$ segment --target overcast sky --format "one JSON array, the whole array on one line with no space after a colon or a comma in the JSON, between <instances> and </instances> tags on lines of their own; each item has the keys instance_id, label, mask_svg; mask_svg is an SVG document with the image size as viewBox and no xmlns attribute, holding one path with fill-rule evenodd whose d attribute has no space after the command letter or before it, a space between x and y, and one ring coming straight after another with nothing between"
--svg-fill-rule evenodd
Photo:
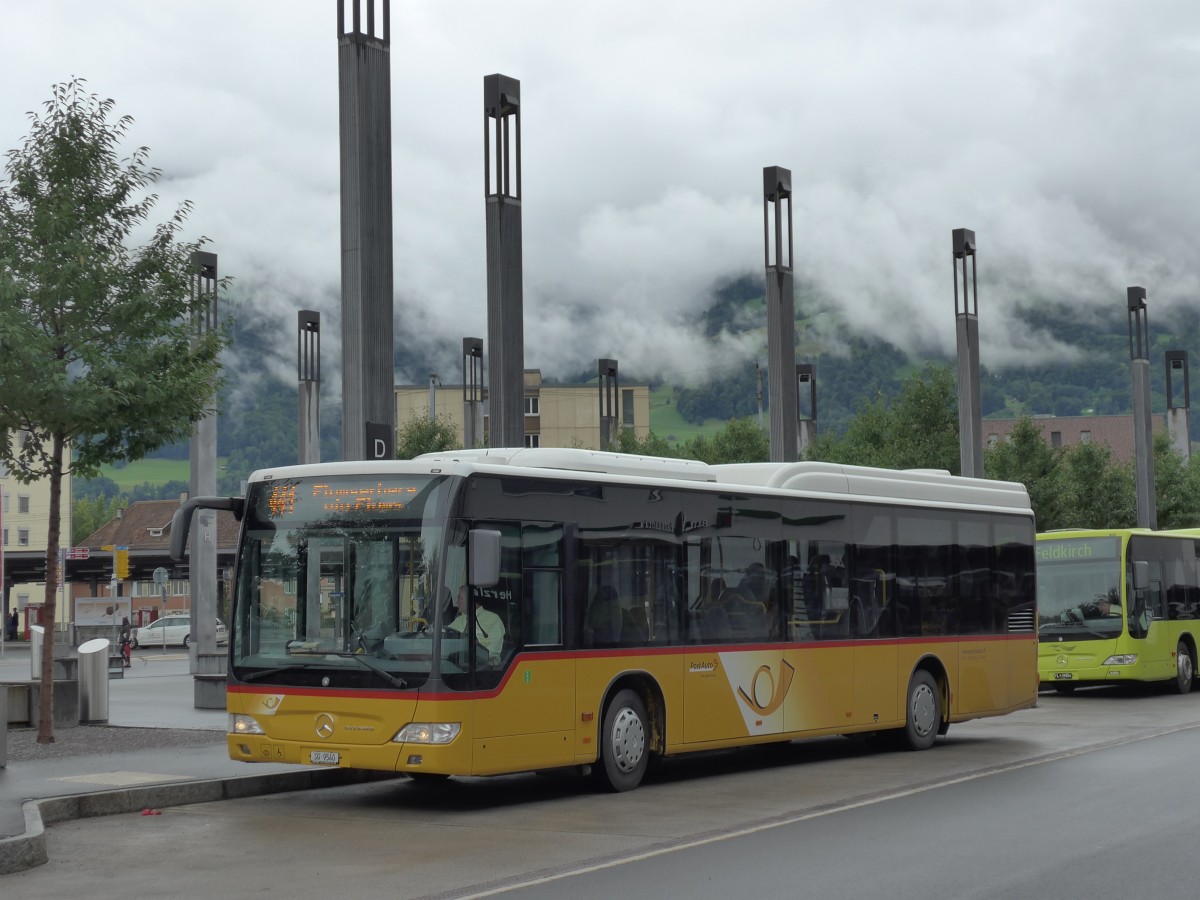
<instances>
[{"instance_id":1,"label":"overcast sky","mask_svg":"<svg viewBox=\"0 0 1200 900\"><path fill-rule=\"evenodd\" d=\"M1013 310L1020 304L1068 304L1082 314L1123 309L1126 285L1148 288L1150 330L1182 305L1197 303L1200 262L1200 5L1193 0L792 0L788 2L681 0L446 2L395 0L390 7L396 339L443 342L445 381L458 381L460 337L487 335L482 131L484 76L498 72L521 80L526 366L563 376L611 355L627 370L692 382L739 359L766 359L765 343L706 345L698 319L718 283L743 274L763 276L762 168L778 164L793 172L796 283L866 333L879 334L912 352L955 352L950 231L964 226L978 233L982 363L992 369L1070 352L1014 325ZM16 148L29 129L25 114L49 97L51 85L77 75L136 121L130 134L161 170L159 219L185 197L194 203L187 237L208 236L239 299L277 314L284 378L294 381L295 310L321 310L326 356L338 353L340 272L336 0L37 0L0 0L0 149ZM424 380L425 372L399 373L398 380Z\"/></svg>"}]
</instances>

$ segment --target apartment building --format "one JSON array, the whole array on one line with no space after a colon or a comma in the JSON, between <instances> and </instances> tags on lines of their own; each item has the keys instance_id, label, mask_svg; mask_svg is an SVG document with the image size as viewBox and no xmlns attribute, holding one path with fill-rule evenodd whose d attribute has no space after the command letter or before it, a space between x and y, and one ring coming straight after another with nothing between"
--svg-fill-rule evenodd
<instances>
[{"instance_id":1,"label":"apartment building","mask_svg":"<svg viewBox=\"0 0 1200 900\"><path fill-rule=\"evenodd\" d=\"M545 385L539 369L528 369L524 371L525 447L571 447L600 449L600 393L597 384ZM444 384L436 380L430 385L397 385L395 389L397 427L401 428L414 416L428 416L431 412L452 422L460 443L464 435L464 389L462 384ZM650 430L650 392L647 384L620 384L615 400L616 426L622 429L632 429L639 439L646 439ZM483 391L484 416L483 429L487 430L487 393Z\"/></svg>"},{"instance_id":2,"label":"apartment building","mask_svg":"<svg viewBox=\"0 0 1200 900\"><path fill-rule=\"evenodd\" d=\"M0 605L7 619L15 608L19 615L19 627L23 633L29 621L30 608L37 610L43 605L45 594L44 564L49 534L50 483L46 479L23 484L0 461L0 550L5 560L0 598ZM62 482L62 502L59 547L65 552L71 545L72 517L71 503L72 489L70 475L65 475ZM36 567L41 573L41 581L24 580L27 567L19 563L34 559ZM62 601L63 594L60 578L57 600ZM40 619L34 611L34 623Z\"/></svg>"}]
</instances>

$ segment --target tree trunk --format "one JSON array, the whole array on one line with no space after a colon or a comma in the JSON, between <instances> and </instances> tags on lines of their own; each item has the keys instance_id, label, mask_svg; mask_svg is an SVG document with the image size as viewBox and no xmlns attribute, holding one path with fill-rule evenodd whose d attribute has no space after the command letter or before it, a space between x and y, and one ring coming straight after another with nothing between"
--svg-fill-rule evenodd
<instances>
[{"instance_id":1,"label":"tree trunk","mask_svg":"<svg viewBox=\"0 0 1200 900\"><path fill-rule=\"evenodd\" d=\"M64 440L57 432L52 439L49 506L46 557L46 578L43 608L43 632L39 703L39 722L37 743L51 743L55 741L53 722L53 669L56 610L56 592L59 579L58 559L61 525L61 499L63 474Z\"/></svg>"}]
</instances>

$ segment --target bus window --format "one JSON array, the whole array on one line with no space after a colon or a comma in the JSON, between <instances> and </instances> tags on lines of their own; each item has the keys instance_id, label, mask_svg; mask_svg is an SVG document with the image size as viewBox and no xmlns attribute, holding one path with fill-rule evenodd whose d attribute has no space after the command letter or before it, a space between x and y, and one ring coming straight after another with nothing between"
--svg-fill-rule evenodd
<instances>
[{"instance_id":1,"label":"bus window","mask_svg":"<svg viewBox=\"0 0 1200 900\"><path fill-rule=\"evenodd\" d=\"M854 514L855 534L856 539L850 565L849 578L852 609L852 629L856 637L890 637L895 635L894 615L896 590L896 575L892 558L893 532L893 517L890 511L868 507L856 509Z\"/></svg>"},{"instance_id":2,"label":"bus window","mask_svg":"<svg viewBox=\"0 0 1200 900\"><path fill-rule=\"evenodd\" d=\"M523 559L528 591L525 604L525 645L557 645L562 643L561 598L563 526L556 524L543 524L525 523L522 529Z\"/></svg>"}]
</instances>

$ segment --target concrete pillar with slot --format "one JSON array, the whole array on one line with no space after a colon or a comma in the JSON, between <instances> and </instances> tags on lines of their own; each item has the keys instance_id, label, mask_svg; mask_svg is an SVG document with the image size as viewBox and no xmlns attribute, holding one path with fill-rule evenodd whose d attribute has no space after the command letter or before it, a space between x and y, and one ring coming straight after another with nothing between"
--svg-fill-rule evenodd
<instances>
[{"instance_id":1,"label":"concrete pillar with slot","mask_svg":"<svg viewBox=\"0 0 1200 900\"><path fill-rule=\"evenodd\" d=\"M789 169L773 166L763 168L764 206L764 260L765 264L768 348L768 406L770 414L770 459L774 462L791 462L797 460L799 445L795 372L795 331L791 173ZM786 217L782 212L786 202Z\"/></svg>"},{"instance_id":2,"label":"concrete pillar with slot","mask_svg":"<svg viewBox=\"0 0 1200 900\"><path fill-rule=\"evenodd\" d=\"M298 326L297 351L299 388L298 461L301 465L321 462L319 405L320 381L320 314L311 310L300 310L298 314ZM304 620L302 638L315 639L320 636L320 565L307 566Z\"/></svg>"},{"instance_id":3,"label":"concrete pillar with slot","mask_svg":"<svg viewBox=\"0 0 1200 900\"><path fill-rule=\"evenodd\" d=\"M320 313L310 310L300 310L298 314L298 329L297 348L299 393L298 424L298 463L305 464L320 462L320 412L319 408L320 378Z\"/></svg>"},{"instance_id":4,"label":"concrete pillar with slot","mask_svg":"<svg viewBox=\"0 0 1200 900\"><path fill-rule=\"evenodd\" d=\"M1190 393L1188 358L1188 351L1170 350L1165 353L1166 370L1165 374L1167 409L1166 424L1172 447L1181 454L1185 462L1190 459L1190 425L1189 421Z\"/></svg>"},{"instance_id":5,"label":"concrete pillar with slot","mask_svg":"<svg viewBox=\"0 0 1200 900\"><path fill-rule=\"evenodd\" d=\"M798 455L803 458L808 448L815 439L817 428L817 400L815 370L814 364L797 364L795 368L797 396L799 405L797 411L799 430Z\"/></svg>"},{"instance_id":6,"label":"concrete pillar with slot","mask_svg":"<svg viewBox=\"0 0 1200 900\"><path fill-rule=\"evenodd\" d=\"M471 449L482 444L484 434L483 425L482 378L483 356L483 342L481 338L463 337L463 376L462 380L463 392L464 449Z\"/></svg>"},{"instance_id":7,"label":"concrete pillar with slot","mask_svg":"<svg viewBox=\"0 0 1200 900\"><path fill-rule=\"evenodd\" d=\"M601 358L598 362L598 370L600 450L605 451L613 450L617 427L617 405L620 396L617 359Z\"/></svg>"},{"instance_id":8,"label":"concrete pillar with slot","mask_svg":"<svg viewBox=\"0 0 1200 900\"><path fill-rule=\"evenodd\" d=\"M390 61L390 0L381 0L381 17L376 19L377 0L350 0L348 12L345 0L337 0L341 170L342 334L342 459L394 459L395 435L391 138Z\"/></svg>"},{"instance_id":9,"label":"concrete pillar with slot","mask_svg":"<svg viewBox=\"0 0 1200 900\"><path fill-rule=\"evenodd\" d=\"M976 255L975 232L961 227L952 231L952 244L957 342L957 371L961 475L970 477L983 478L983 456L978 321ZM959 279L961 269L962 293L960 298Z\"/></svg>"},{"instance_id":10,"label":"concrete pillar with slot","mask_svg":"<svg viewBox=\"0 0 1200 900\"><path fill-rule=\"evenodd\" d=\"M1145 288L1131 285L1127 290L1127 302L1133 395L1133 421L1135 444L1136 523L1139 527L1157 529L1155 483L1149 366L1149 343Z\"/></svg>"},{"instance_id":11,"label":"concrete pillar with slot","mask_svg":"<svg viewBox=\"0 0 1200 900\"><path fill-rule=\"evenodd\" d=\"M489 367L489 415L488 442L491 447L524 447L523 259L522 250L520 81L497 73L484 77L485 188Z\"/></svg>"},{"instance_id":12,"label":"concrete pillar with slot","mask_svg":"<svg viewBox=\"0 0 1200 900\"><path fill-rule=\"evenodd\" d=\"M190 623L190 670L194 679L194 707L200 709L225 709L226 658L216 646L217 591L217 542L216 511L199 509L193 517L189 545ZM217 254L196 251L192 258L193 270L192 293L195 336L198 341L219 327ZM190 496L215 496L216 489L217 416L212 413L195 423L190 444Z\"/></svg>"}]
</instances>

